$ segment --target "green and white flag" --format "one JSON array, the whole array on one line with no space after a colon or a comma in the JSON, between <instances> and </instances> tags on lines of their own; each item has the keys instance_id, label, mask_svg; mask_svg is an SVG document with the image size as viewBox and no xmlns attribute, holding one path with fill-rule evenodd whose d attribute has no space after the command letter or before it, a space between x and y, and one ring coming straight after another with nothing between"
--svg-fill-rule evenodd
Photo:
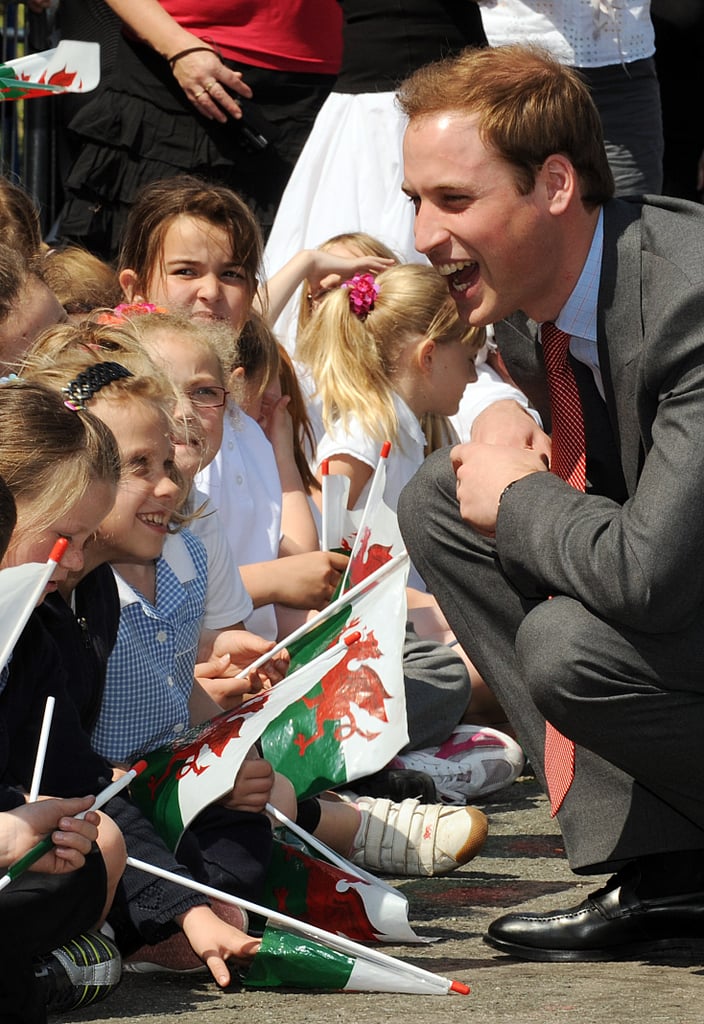
<instances>
[{"instance_id":1,"label":"green and white flag","mask_svg":"<svg viewBox=\"0 0 704 1024\"><path fill-rule=\"evenodd\" d=\"M255 955L251 967L240 977L245 988L272 988L404 993L427 995L447 994L452 991L468 995L468 986L425 972L414 972L402 961L388 957L381 961L371 958L362 951L355 954L341 950L269 924L264 931L260 949Z\"/></svg>"},{"instance_id":2,"label":"green and white flag","mask_svg":"<svg viewBox=\"0 0 704 1024\"><path fill-rule=\"evenodd\" d=\"M406 586L409 562L405 553L387 562L335 602L336 612L289 646L292 670L301 663L315 665L318 656L341 632L358 630L361 636L327 672L316 671L309 690L266 727L261 736L262 754L293 783L298 799L316 795L326 789L337 788L383 768L408 741L403 662L406 616Z\"/></svg>"},{"instance_id":3,"label":"green and white flag","mask_svg":"<svg viewBox=\"0 0 704 1024\"><path fill-rule=\"evenodd\" d=\"M409 563L406 555L387 564L316 617L291 646L291 669L285 679L242 704L238 709L222 713L145 756L148 765L131 787L135 799L170 848L175 849L184 830L200 811L226 794L248 750L261 738L264 756L293 783L299 796L311 795L382 768L408 742L401 652L405 633L405 583Z\"/></svg>"},{"instance_id":4,"label":"green and white flag","mask_svg":"<svg viewBox=\"0 0 704 1024\"><path fill-rule=\"evenodd\" d=\"M84 93L95 89L100 82L100 47L98 43L62 39L55 48L31 54L0 64L0 100L17 100L64 93Z\"/></svg>"},{"instance_id":5,"label":"green and white flag","mask_svg":"<svg viewBox=\"0 0 704 1024\"><path fill-rule=\"evenodd\" d=\"M470 994L470 987L462 982L443 977L413 964L408 964L387 954L326 930L299 921L275 911L134 858L127 857L128 865L242 909L268 921L260 948L255 954L251 965L242 977L243 984L252 988L277 988L407 993L429 995Z\"/></svg>"}]
</instances>

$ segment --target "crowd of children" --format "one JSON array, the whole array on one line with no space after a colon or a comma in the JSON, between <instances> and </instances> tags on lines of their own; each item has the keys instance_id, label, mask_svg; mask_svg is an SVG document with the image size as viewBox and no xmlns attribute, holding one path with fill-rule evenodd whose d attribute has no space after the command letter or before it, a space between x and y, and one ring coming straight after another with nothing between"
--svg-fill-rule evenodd
<instances>
[{"instance_id":1,"label":"crowd of children","mask_svg":"<svg viewBox=\"0 0 704 1024\"><path fill-rule=\"evenodd\" d=\"M523 766L522 754L499 708L481 700L481 681L419 579L411 579L403 662L409 742L396 759L345 791L297 801L292 785L251 747L226 795L196 816L173 853L126 791L109 801L106 814L76 820L89 798L143 756L263 689L280 684L288 669L288 651L278 643L332 601L348 562L348 554L321 546L321 461L349 479L349 509L362 509L383 441L393 442L384 500L393 513L399 491L434 445L430 423L454 437L449 421L475 376L474 359L486 339L459 319L444 282L431 266L402 264L371 237L351 235L298 255L268 283L261 279L262 235L248 207L231 190L185 176L146 186L129 213L116 270L82 249L47 250L32 227L31 202L9 183L0 216L25 242L20 274L10 275L0 333L0 416L14 427L0 436L0 476L4 479L6 566L46 561L57 538L66 537L69 547L0 676L0 788L5 864L41 830L59 826L54 854L37 863L40 899L70 907L80 878L94 895L73 929L106 944L108 961L132 970L207 966L219 986L230 982L229 960L246 963L259 946L243 911L124 865L126 853L238 897L257 899L268 868L272 842L271 805L355 864L392 875L447 873L479 854L487 834L487 816L467 803L511 784ZM71 935L43 929L13 953L32 1000L0 981L0 1001L10 1020L39 1021L60 999L47 980L62 976L57 958L47 970L47 957ZM42 815L27 801L46 697L57 697L42 779ZM293 347L277 337L271 323L304 281L300 334ZM19 884L0 893L0 913L37 916L37 901ZM92 995L100 999L115 986L112 980Z\"/></svg>"}]
</instances>

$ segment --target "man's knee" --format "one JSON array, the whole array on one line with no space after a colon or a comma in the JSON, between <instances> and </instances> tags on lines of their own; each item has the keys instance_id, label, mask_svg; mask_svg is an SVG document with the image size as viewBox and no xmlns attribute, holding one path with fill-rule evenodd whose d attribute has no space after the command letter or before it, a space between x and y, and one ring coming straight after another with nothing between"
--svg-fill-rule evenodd
<instances>
[{"instance_id":1,"label":"man's knee","mask_svg":"<svg viewBox=\"0 0 704 1024\"><path fill-rule=\"evenodd\" d=\"M408 549L416 539L421 540L426 531L427 520L433 506L439 501L444 501L449 489L451 495L455 494L455 480L449 456L449 447L434 452L429 455L403 489L398 500L397 511L399 525Z\"/></svg>"},{"instance_id":2,"label":"man's knee","mask_svg":"<svg viewBox=\"0 0 704 1024\"><path fill-rule=\"evenodd\" d=\"M521 676L535 705L546 718L558 727L571 719L570 697L583 695L580 668L585 666L585 652L593 647L595 618L578 602L568 597L558 597L543 602L532 609L523 621L516 635L516 655ZM590 657L589 669L593 669L593 661Z\"/></svg>"}]
</instances>

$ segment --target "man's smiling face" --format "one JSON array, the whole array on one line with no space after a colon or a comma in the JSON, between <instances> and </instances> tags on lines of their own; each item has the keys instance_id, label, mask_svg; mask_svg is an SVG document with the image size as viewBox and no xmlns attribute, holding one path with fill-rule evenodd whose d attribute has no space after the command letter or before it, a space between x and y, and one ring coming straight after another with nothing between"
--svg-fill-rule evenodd
<instances>
[{"instance_id":1,"label":"man's smiling face","mask_svg":"<svg viewBox=\"0 0 704 1024\"><path fill-rule=\"evenodd\" d=\"M461 313L475 326L491 324L532 303L537 294L550 287L549 218L547 197L539 171L537 185L527 196L519 193L513 168L483 143L474 117L448 111L411 121L404 138L404 189L414 205L416 248L427 256L448 280L448 285Z\"/></svg>"}]
</instances>

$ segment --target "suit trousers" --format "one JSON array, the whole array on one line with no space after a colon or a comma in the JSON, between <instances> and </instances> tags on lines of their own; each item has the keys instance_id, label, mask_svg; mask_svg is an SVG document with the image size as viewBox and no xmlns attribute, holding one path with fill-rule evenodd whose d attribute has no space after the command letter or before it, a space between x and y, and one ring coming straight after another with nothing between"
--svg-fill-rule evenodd
<instances>
[{"instance_id":1,"label":"suit trousers","mask_svg":"<svg viewBox=\"0 0 704 1024\"><path fill-rule=\"evenodd\" d=\"M704 733L704 627L700 617L677 633L643 635L599 618L576 600L558 595L540 600L521 594L504 573L493 540L480 536L461 519L448 448L432 454L402 492L398 507L399 524L411 559L439 603L459 641L505 709L539 781L546 788L543 769L545 718L576 742L575 779L557 816L571 868L581 874L611 872L634 858L651 854L704 849L704 789L702 775L701 738Z\"/></svg>"}]
</instances>

